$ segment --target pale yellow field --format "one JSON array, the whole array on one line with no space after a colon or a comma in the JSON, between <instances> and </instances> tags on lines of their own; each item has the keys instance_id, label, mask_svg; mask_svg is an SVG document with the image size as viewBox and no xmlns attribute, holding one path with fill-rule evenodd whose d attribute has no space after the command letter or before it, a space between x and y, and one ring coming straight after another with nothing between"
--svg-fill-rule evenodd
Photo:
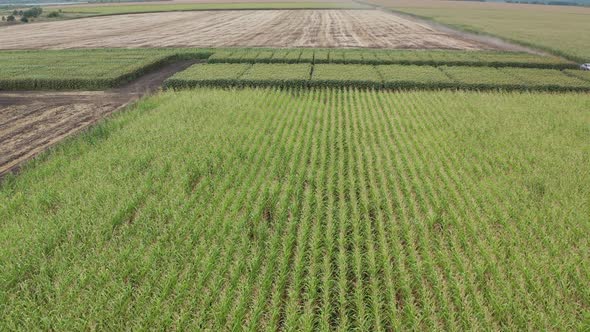
<instances>
[{"instance_id":1,"label":"pale yellow field","mask_svg":"<svg viewBox=\"0 0 590 332\"><path fill-rule=\"evenodd\" d=\"M239 11L215 11L177 12L108 16L6 27L0 30L0 49L52 49L75 48L130 47L320 47L349 47L419 49L459 49L466 50L487 49L494 48L482 42L459 34L439 31L434 27L392 14L375 10L243 10Z\"/></svg>"}]
</instances>

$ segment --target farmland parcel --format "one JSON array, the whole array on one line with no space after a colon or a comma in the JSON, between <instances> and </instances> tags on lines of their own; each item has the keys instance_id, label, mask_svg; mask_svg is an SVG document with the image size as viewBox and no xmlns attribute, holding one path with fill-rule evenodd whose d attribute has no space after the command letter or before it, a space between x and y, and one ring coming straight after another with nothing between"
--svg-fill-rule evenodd
<instances>
[{"instance_id":1,"label":"farmland parcel","mask_svg":"<svg viewBox=\"0 0 590 332\"><path fill-rule=\"evenodd\" d=\"M514 4L491 2L428 0L368 0L367 2L399 11L424 17L465 30L480 32L497 36L523 44L541 48L583 62L590 62L590 8L573 6L553 6Z\"/></svg>"},{"instance_id":2,"label":"farmland parcel","mask_svg":"<svg viewBox=\"0 0 590 332\"><path fill-rule=\"evenodd\" d=\"M109 16L7 27L0 29L0 49L27 49L38 48L49 49L72 48L127 47L225 47L232 46L255 47L351 47L426 49L459 49L470 50L495 48L486 43L457 34L441 32L426 24L421 24L392 14L374 10L246 10L240 11L179 12Z\"/></svg>"},{"instance_id":3,"label":"farmland parcel","mask_svg":"<svg viewBox=\"0 0 590 332\"><path fill-rule=\"evenodd\" d=\"M367 330L522 330L581 329L590 299L587 282L590 278L589 243L590 119L588 94L441 92L381 92L340 89L291 90L247 89L236 91L203 89L159 94L48 154L0 186L0 302L0 330L101 330L166 329L173 326L180 330Z\"/></svg>"}]
</instances>

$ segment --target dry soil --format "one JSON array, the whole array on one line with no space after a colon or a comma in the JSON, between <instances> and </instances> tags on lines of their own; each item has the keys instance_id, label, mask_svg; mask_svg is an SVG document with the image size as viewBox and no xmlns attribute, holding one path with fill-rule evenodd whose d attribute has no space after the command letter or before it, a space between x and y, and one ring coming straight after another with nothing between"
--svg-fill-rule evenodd
<instances>
[{"instance_id":1,"label":"dry soil","mask_svg":"<svg viewBox=\"0 0 590 332\"><path fill-rule=\"evenodd\" d=\"M465 35L442 30L423 22L418 22L409 18L377 10L241 10L237 11L216 11L176 12L120 15L11 26L0 29L0 49L47 49L125 47L348 47L404 49L495 49L499 47Z\"/></svg>"}]
</instances>

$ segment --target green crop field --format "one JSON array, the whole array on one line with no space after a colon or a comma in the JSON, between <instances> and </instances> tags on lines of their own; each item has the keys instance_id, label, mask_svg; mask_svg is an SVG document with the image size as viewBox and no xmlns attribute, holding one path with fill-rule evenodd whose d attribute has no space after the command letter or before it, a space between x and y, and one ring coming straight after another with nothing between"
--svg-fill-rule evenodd
<instances>
[{"instance_id":1,"label":"green crop field","mask_svg":"<svg viewBox=\"0 0 590 332\"><path fill-rule=\"evenodd\" d=\"M278 86L307 87L311 86L340 87L348 86L381 89L405 88L410 89L439 89L443 88L480 89L578 91L590 91L590 81L566 71L534 68L499 68L482 66L478 67L458 66L451 67L447 66L438 67L409 65L384 65L328 64L253 64L249 63L223 63L197 64L182 72L176 74L165 82L166 88L190 88L202 86Z\"/></svg>"},{"instance_id":2,"label":"green crop field","mask_svg":"<svg viewBox=\"0 0 590 332\"><path fill-rule=\"evenodd\" d=\"M466 30L494 35L526 45L544 49L570 58L579 62L590 62L590 8L524 5L462 1L410 0L367 0L366 2L383 6L394 10L419 16Z\"/></svg>"},{"instance_id":3,"label":"green crop field","mask_svg":"<svg viewBox=\"0 0 590 332\"><path fill-rule=\"evenodd\" d=\"M275 9L353 9L368 8L367 6L354 2L350 1L348 2L263 2L213 3L189 3L155 4L147 2L133 4L120 4L93 6L68 6L57 8L62 10L66 15L70 14L88 16L140 13L182 11L219 10L252 10Z\"/></svg>"},{"instance_id":4,"label":"green crop field","mask_svg":"<svg viewBox=\"0 0 590 332\"><path fill-rule=\"evenodd\" d=\"M309 81L311 73L312 64L253 64L240 78L240 80L247 84L262 85L285 85L300 86Z\"/></svg>"},{"instance_id":5,"label":"green crop field","mask_svg":"<svg viewBox=\"0 0 590 332\"><path fill-rule=\"evenodd\" d=\"M314 65L310 83L315 85L324 86L341 86L352 85L362 87L376 87L380 86L382 79L374 66L362 65L327 64Z\"/></svg>"},{"instance_id":6,"label":"green crop field","mask_svg":"<svg viewBox=\"0 0 590 332\"><path fill-rule=\"evenodd\" d=\"M376 68L383 80L384 87L388 88L409 87L440 88L456 86L455 82L447 75L442 71L437 68L429 66L401 65L384 65L382 66L376 66ZM466 67L472 70L473 68Z\"/></svg>"},{"instance_id":7,"label":"green crop field","mask_svg":"<svg viewBox=\"0 0 590 332\"><path fill-rule=\"evenodd\" d=\"M441 91L435 92L385 92L350 89L245 89L235 90L209 89L162 93L152 96L26 165L19 175L5 178L0 188L0 330L81 330L343 330L380 331L403 330L586 330L590 303L589 219L590 201L590 95L578 93L546 93Z\"/></svg>"},{"instance_id":8,"label":"green crop field","mask_svg":"<svg viewBox=\"0 0 590 332\"><path fill-rule=\"evenodd\" d=\"M159 67L170 61L185 57L206 59L211 53L206 51L194 50L164 50L118 49L104 50L90 50L33 51L0 51L0 90L69 89L105 89L118 85Z\"/></svg>"},{"instance_id":9,"label":"green crop field","mask_svg":"<svg viewBox=\"0 0 590 332\"><path fill-rule=\"evenodd\" d=\"M195 65L183 71L176 74L165 82L168 88L186 88L190 87L214 85L225 86L233 84L243 73L252 66L249 64L210 64L206 65Z\"/></svg>"},{"instance_id":10,"label":"green crop field","mask_svg":"<svg viewBox=\"0 0 590 332\"><path fill-rule=\"evenodd\" d=\"M553 57L545 57L520 53L463 52L447 51L419 51L413 57L409 51L386 51L286 49L186 49L105 49L42 51L0 51L0 90L35 90L50 89L57 90L104 89L117 86L172 61L180 59L208 59L209 64L196 66L169 79L166 87L182 88L206 85L226 86L233 85L331 86L360 86L380 88L466 88L554 90L590 90L590 84L583 74L573 70L563 71L542 68L571 68L576 66ZM456 63L463 65L453 67L455 71L464 73L455 75L443 69L448 78L433 66ZM460 62L471 53L473 59L489 58L487 63L484 59L477 66L471 66L469 62ZM540 68L523 68L515 59L532 59L529 65ZM405 65L383 65L388 63L399 63Z\"/></svg>"},{"instance_id":11,"label":"green crop field","mask_svg":"<svg viewBox=\"0 0 590 332\"><path fill-rule=\"evenodd\" d=\"M228 49L218 51L207 60L211 63L309 63L323 64L327 63L340 64L402 64L425 65L456 65L502 67L523 67L557 69L577 68L576 64L559 57L538 55L520 52L463 51L447 50L378 50L344 49L281 49L277 50L269 49Z\"/></svg>"},{"instance_id":12,"label":"green crop field","mask_svg":"<svg viewBox=\"0 0 590 332\"><path fill-rule=\"evenodd\" d=\"M0 90L71 89L104 89L119 85L171 61L185 58L198 59L206 59L210 63L278 63L370 64L381 64L456 65L506 67L527 67L560 69L575 68L575 65L562 59L521 53L499 52L423 51L418 52L404 51L378 51L311 49L205 49L105 49L38 51L0 51ZM196 79L203 84L203 76ZM265 78L265 83L271 78L268 74ZM308 64L298 68L309 68ZM278 78L283 81L289 77ZM269 68L286 68L278 66ZM528 63L520 62L528 59Z\"/></svg>"}]
</instances>

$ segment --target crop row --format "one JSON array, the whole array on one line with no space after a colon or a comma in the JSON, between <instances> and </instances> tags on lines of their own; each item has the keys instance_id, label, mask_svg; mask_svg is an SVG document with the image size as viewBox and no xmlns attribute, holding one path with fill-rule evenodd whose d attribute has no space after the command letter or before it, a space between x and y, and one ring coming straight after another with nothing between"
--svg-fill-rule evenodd
<instances>
[{"instance_id":1,"label":"crop row","mask_svg":"<svg viewBox=\"0 0 590 332\"><path fill-rule=\"evenodd\" d=\"M371 64L375 65L386 64L444 65L488 66L493 67L522 67L559 69L574 68L575 65L557 57L537 55L519 52L464 51L450 51L436 50L432 51L402 50L357 50L299 49L266 50L262 49L236 49L234 50L225 50L217 52L208 59L209 63L307 63L322 64L326 63L343 64Z\"/></svg>"},{"instance_id":2,"label":"crop row","mask_svg":"<svg viewBox=\"0 0 590 332\"><path fill-rule=\"evenodd\" d=\"M562 71L550 69L447 66L440 67L408 65L357 65L335 64L245 64L213 64L195 65L183 72L176 74L165 82L165 87L177 89L204 86L279 86L300 87L313 86L336 87L351 86L369 88L401 88L438 89L442 88L463 89L543 90L564 91L578 90L583 91L590 91L590 78L585 80L574 71Z\"/></svg>"}]
</instances>

